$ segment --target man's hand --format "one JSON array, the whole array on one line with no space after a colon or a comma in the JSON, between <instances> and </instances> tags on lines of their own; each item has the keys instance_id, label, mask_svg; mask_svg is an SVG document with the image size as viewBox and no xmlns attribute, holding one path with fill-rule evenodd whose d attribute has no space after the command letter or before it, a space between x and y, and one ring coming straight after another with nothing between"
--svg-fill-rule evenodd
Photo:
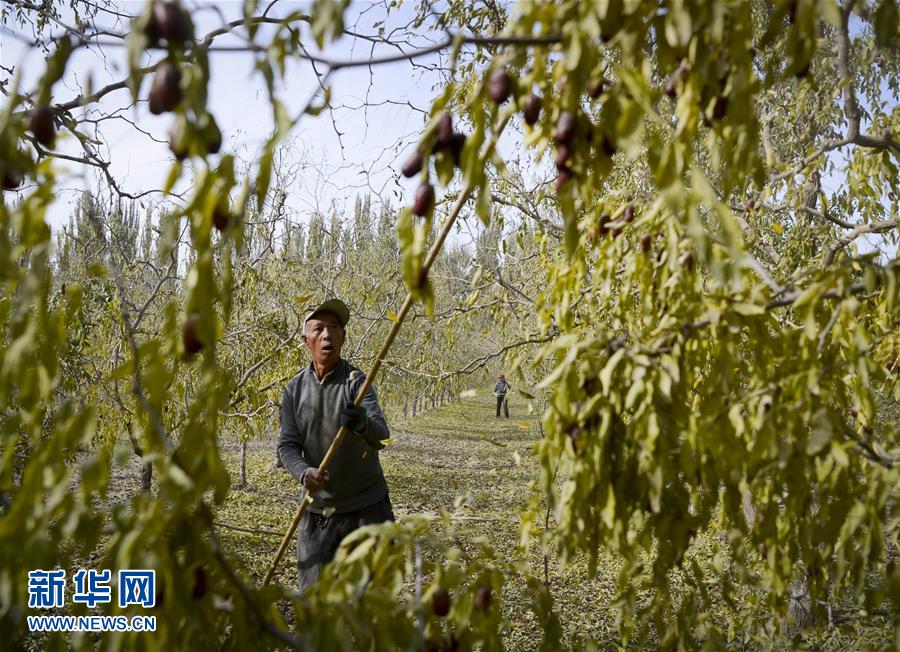
<instances>
[{"instance_id":1,"label":"man's hand","mask_svg":"<svg viewBox=\"0 0 900 652\"><path fill-rule=\"evenodd\" d=\"M310 468L305 473L303 477L303 483L309 491L311 493L315 493L322 489L327 481L330 479L330 475L327 470L321 471L317 468Z\"/></svg>"},{"instance_id":2,"label":"man's hand","mask_svg":"<svg viewBox=\"0 0 900 652\"><path fill-rule=\"evenodd\" d=\"M357 433L361 433L365 428L367 421L367 412L365 408L361 407L357 407L351 402L346 405L341 411L340 416L340 423L346 428Z\"/></svg>"}]
</instances>

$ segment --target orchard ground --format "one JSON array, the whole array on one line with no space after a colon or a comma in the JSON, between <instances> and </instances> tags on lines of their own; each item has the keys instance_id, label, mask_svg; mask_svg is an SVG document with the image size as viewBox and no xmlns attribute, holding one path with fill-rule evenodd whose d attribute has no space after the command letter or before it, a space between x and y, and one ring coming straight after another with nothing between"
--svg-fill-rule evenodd
<instances>
[{"instance_id":1,"label":"orchard ground","mask_svg":"<svg viewBox=\"0 0 900 652\"><path fill-rule=\"evenodd\" d=\"M495 418L495 399L486 392L481 396L461 399L410 418L391 422L393 441L381 454L396 517L450 512L460 544L466 547L479 537L486 537L501 557L517 555L520 510L528 498L531 481L539 477L539 465L533 450L541 435L537 410L528 415L524 399L514 396L510 399L511 419ZM250 442L247 454L247 487L233 489L215 516L222 545L248 581L259 585L300 500L299 484L283 469L273 470L276 432L270 438ZM604 650L619 645L614 597L619 562L612 554L600 553L596 575L589 576L587 559L575 559L564 569L558 568L551 553L548 568L551 591L566 634L565 647L592 636ZM783 648L838 649L889 649L893 644L892 607L886 603L873 614L862 614L854 604L836 597L832 604L833 627L824 626L783 640ZM504 612L511 624L505 638L507 649L528 650L541 638L541 626L525 606L524 583L508 582L501 598ZM139 465L131 454L128 463L115 471L109 498L124 501L140 490ZM699 535L693 549L701 568L709 568L716 548L723 546L724 536L714 531ZM292 542L273 581L290 588L296 585L295 546ZM239 476L239 442L222 438L223 457L236 486ZM538 546L532 546L531 573L543 578L545 561ZM746 602L763 608L762 596L746 595ZM716 585L710 583L709 590L721 607ZM709 613L711 621L724 623L717 613ZM289 605L285 605L285 619L292 622ZM761 643L737 646L763 649Z\"/></svg>"}]
</instances>

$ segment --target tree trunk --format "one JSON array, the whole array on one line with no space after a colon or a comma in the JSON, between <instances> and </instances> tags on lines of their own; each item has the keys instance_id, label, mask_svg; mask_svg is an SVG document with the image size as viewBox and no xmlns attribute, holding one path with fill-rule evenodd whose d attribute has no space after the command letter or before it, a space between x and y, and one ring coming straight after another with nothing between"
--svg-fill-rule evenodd
<instances>
[{"instance_id":1,"label":"tree trunk","mask_svg":"<svg viewBox=\"0 0 900 652\"><path fill-rule=\"evenodd\" d=\"M794 626L800 629L806 629L816 625L816 614L812 597L809 589L808 570L801 562L797 569L800 576L789 585L790 597L788 608L788 620L793 622ZM817 493L813 491L810 509L811 513L814 517L819 512L819 503Z\"/></svg>"},{"instance_id":2,"label":"tree trunk","mask_svg":"<svg viewBox=\"0 0 900 652\"><path fill-rule=\"evenodd\" d=\"M411 417L415 417L417 413L417 403L418 399L414 396L411 403Z\"/></svg>"},{"instance_id":3,"label":"tree trunk","mask_svg":"<svg viewBox=\"0 0 900 652\"><path fill-rule=\"evenodd\" d=\"M407 419L408 413L408 397L404 396L402 412L402 416L404 420Z\"/></svg>"},{"instance_id":4,"label":"tree trunk","mask_svg":"<svg viewBox=\"0 0 900 652\"><path fill-rule=\"evenodd\" d=\"M276 450L274 456L274 458L265 471L268 473L272 473L280 469L284 468L283 464Z\"/></svg>"},{"instance_id":5,"label":"tree trunk","mask_svg":"<svg viewBox=\"0 0 900 652\"><path fill-rule=\"evenodd\" d=\"M240 456L240 487L247 487L246 463L247 443L246 439L241 441Z\"/></svg>"},{"instance_id":6,"label":"tree trunk","mask_svg":"<svg viewBox=\"0 0 900 652\"><path fill-rule=\"evenodd\" d=\"M793 581L789 587L790 595L790 599L788 607L788 624L799 629L806 629L812 627L816 622L816 618L808 585L807 572L805 568L801 566L799 578Z\"/></svg>"},{"instance_id":7,"label":"tree trunk","mask_svg":"<svg viewBox=\"0 0 900 652\"><path fill-rule=\"evenodd\" d=\"M799 577L791 583L789 588L790 594L788 609L788 628L806 629L815 625L816 619L809 590L806 569L801 565L799 571ZM749 529L753 529L756 523L757 511L749 493L742 496L742 503L745 520Z\"/></svg>"},{"instance_id":8,"label":"tree trunk","mask_svg":"<svg viewBox=\"0 0 900 652\"><path fill-rule=\"evenodd\" d=\"M141 491L149 494L151 490L153 470L151 462L146 462L142 464L141 473Z\"/></svg>"},{"instance_id":9,"label":"tree trunk","mask_svg":"<svg viewBox=\"0 0 900 652\"><path fill-rule=\"evenodd\" d=\"M745 520L748 528L752 529L754 527L756 516L756 510L749 493L742 494L742 502Z\"/></svg>"},{"instance_id":10,"label":"tree trunk","mask_svg":"<svg viewBox=\"0 0 900 652\"><path fill-rule=\"evenodd\" d=\"M803 189L804 195L804 203L806 207L815 210L817 206L818 195L821 191L821 179L818 169L814 169L807 179ZM818 252L820 248L816 238L812 238L810 257L815 256ZM805 215L807 222L814 224L815 217L811 215Z\"/></svg>"}]
</instances>

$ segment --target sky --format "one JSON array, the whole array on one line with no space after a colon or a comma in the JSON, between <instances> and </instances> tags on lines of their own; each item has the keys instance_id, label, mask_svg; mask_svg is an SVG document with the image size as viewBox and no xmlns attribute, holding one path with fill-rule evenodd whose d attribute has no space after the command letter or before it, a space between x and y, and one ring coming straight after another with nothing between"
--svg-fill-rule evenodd
<instances>
[{"instance_id":1,"label":"sky","mask_svg":"<svg viewBox=\"0 0 900 652\"><path fill-rule=\"evenodd\" d=\"M398 171L416 141L432 99L440 92L440 78L424 67L437 63L437 57L418 58L415 65L403 62L338 70L330 79L333 111L301 118L284 153L290 181L287 204L291 219L305 222L315 210L326 214L332 205L351 208L357 194L373 193L373 203L390 202L394 207L411 200L417 181L402 179ZM223 132L223 153L232 152L243 162L255 163L273 127L272 113L261 75L253 69L253 57L247 52L210 52L209 108ZM107 95L96 108L122 117L102 125L111 172L124 191L132 193L162 187L173 161L167 142L173 115L152 116L145 101L130 109L131 93L124 89ZM77 96L89 78L95 89L123 78L127 72L125 47L105 48L101 58L95 49L76 52L63 79L54 86L54 102L64 102ZM49 220L54 229L65 223L81 191L98 185L95 172L77 164L60 162L60 168L69 170L61 179L57 203L50 209ZM0 64L15 65L23 71L21 89L32 90L37 82L35 75L43 69L43 53L22 43L7 31L0 33ZM309 62L291 62L276 92L295 116L319 85ZM241 16L242 1L201 3L191 15L199 35ZM372 51L366 42L345 37L326 47L323 54L342 59L362 59L395 52L379 45ZM384 17L383 11L370 11L368 3L355 3L347 13L346 26L366 35L376 32L371 23ZM309 8L309 3L280 1L269 15L280 16ZM407 23L413 9L407 5L391 15L385 27ZM58 150L80 155L79 147L70 136L69 142L58 141ZM119 3L132 14L143 10L144 2ZM238 40L226 35L215 40L216 45L239 45ZM102 22L117 32L125 31L128 25L114 24L107 19ZM140 97L145 100L152 78L146 77ZM161 53L145 54L145 65L159 59ZM144 202L155 203L159 198L148 197Z\"/></svg>"},{"instance_id":2,"label":"sky","mask_svg":"<svg viewBox=\"0 0 900 652\"><path fill-rule=\"evenodd\" d=\"M440 76L427 68L438 62L436 55L398 63L338 70L330 79L333 110L302 118L283 153L288 177L287 217L297 222L307 222L314 212L328 214L331 208L350 209L358 194L372 193L373 203L386 202L395 207L411 202L417 181L400 178L399 168L412 150L432 101L441 92ZM93 109L121 116L103 124L104 157L111 161L111 172L125 191L135 193L162 186L173 161L167 142L172 115L152 116L145 101L130 109L131 94L125 89L108 95ZM247 52L211 52L211 76L208 105L224 134L223 152L233 152L245 165L255 163L273 126L271 110L260 74L253 69L254 58ZM95 89L126 76L125 47L79 50L71 61L65 77L54 88L54 102L64 102L77 96L89 79ZM99 186L94 169L62 162L58 166L68 170L59 183L58 199L48 214L54 229L65 223L81 192ZM0 64L23 71L22 88L32 90L43 67L43 53L20 42L7 31L0 31ZM385 30L411 21L414 3L404 3L385 19L382 5L355 1L346 14L346 28L365 34L375 34L374 21L385 20ZM318 85L308 61L289 62L285 79L275 88L279 98L296 114ZM215 2L188 2L198 35L241 16L242 0L219 0ZM322 54L335 58L363 60L375 55L396 54L396 50L346 36L327 46ZM296 10L308 10L310 2L279 1L269 15L284 16ZM513 134L500 141L500 153L516 151L519 135ZM822 181L831 192L845 184L843 176L828 175ZM477 230L477 220L470 220L456 241L470 240ZM138 14L145 6L144 1L118 2L125 11ZM72 138L57 145L61 151L81 155ZM431 37L422 29L418 41L404 49L427 45ZM110 23L107 17L103 24L117 32L127 31L129 25ZM218 46L241 43L228 35L215 40ZM151 64L161 58L159 52L145 53L144 64ZM145 100L151 80L146 77L140 97ZM159 201L159 194L144 200L152 204Z\"/></svg>"}]
</instances>

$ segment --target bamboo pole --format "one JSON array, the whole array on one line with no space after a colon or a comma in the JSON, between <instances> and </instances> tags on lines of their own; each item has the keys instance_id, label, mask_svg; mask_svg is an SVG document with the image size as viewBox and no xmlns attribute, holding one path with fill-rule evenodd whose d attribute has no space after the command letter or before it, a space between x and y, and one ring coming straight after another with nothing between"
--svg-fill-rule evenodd
<instances>
[{"instance_id":1,"label":"bamboo pole","mask_svg":"<svg viewBox=\"0 0 900 652\"><path fill-rule=\"evenodd\" d=\"M371 387L375 378L405 319L414 302L413 292L409 291L399 313L381 348L354 401L356 407L361 406L364 397ZM457 198L436 240L428 252L423 263L420 278L426 278L461 210L470 197L475 187L468 182ZM311 493L306 491L290 525L263 580L262 586L266 586L273 576L303 516L313 501ZM511 108L508 108L499 123L480 158L485 161L490 157L500 135L511 117ZM320 472L326 470L347 432L346 428L342 426L337 433L319 467Z\"/></svg>"}]
</instances>

